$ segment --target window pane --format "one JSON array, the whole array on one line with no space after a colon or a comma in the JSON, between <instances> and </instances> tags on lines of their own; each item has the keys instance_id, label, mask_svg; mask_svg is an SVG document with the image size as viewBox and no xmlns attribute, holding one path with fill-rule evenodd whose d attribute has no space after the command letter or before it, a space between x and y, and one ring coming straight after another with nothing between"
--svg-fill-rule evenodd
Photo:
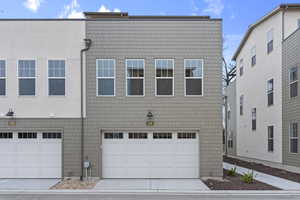
<instances>
[{"instance_id":1,"label":"window pane","mask_svg":"<svg viewBox=\"0 0 300 200\"><path fill-rule=\"evenodd\" d=\"M114 60L112 59L105 59L107 60L103 59L104 60L99 59L101 60L97 60L97 77L114 77Z\"/></svg>"},{"instance_id":2,"label":"window pane","mask_svg":"<svg viewBox=\"0 0 300 200\"><path fill-rule=\"evenodd\" d=\"M272 79L268 81L268 86L267 84L268 90L269 91L273 91L273 79Z\"/></svg>"},{"instance_id":3,"label":"window pane","mask_svg":"<svg viewBox=\"0 0 300 200\"><path fill-rule=\"evenodd\" d=\"M98 79L98 95L114 95L114 79Z\"/></svg>"},{"instance_id":4,"label":"window pane","mask_svg":"<svg viewBox=\"0 0 300 200\"><path fill-rule=\"evenodd\" d=\"M142 60L126 60L127 73L127 77L144 77L144 61Z\"/></svg>"},{"instance_id":5,"label":"window pane","mask_svg":"<svg viewBox=\"0 0 300 200\"><path fill-rule=\"evenodd\" d=\"M186 79L186 95L202 95L202 79Z\"/></svg>"},{"instance_id":6,"label":"window pane","mask_svg":"<svg viewBox=\"0 0 300 200\"><path fill-rule=\"evenodd\" d=\"M65 61L63 60L49 60L48 63L48 76L51 77L65 77Z\"/></svg>"},{"instance_id":7,"label":"window pane","mask_svg":"<svg viewBox=\"0 0 300 200\"><path fill-rule=\"evenodd\" d=\"M35 79L19 79L19 95L35 95Z\"/></svg>"},{"instance_id":8,"label":"window pane","mask_svg":"<svg viewBox=\"0 0 300 200\"><path fill-rule=\"evenodd\" d=\"M290 152L293 153L298 153L298 139L290 139Z\"/></svg>"},{"instance_id":9,"label":"window pane","mask_svg":"<svg viewBox=\"0 0 300 200\"><path fill-rule=\"evenodd\" d=\"M173 95L173 80L171 79L157 79L157 95Z\"/></svg>"},{"instance_id":10,"label":"window pane","mask_svg":"<svg viewBox=\"0 0 300 200\"><path fill-rule=\"evenodd\" d=\"M298 124L297 123L293 123L291 124L290 137L298 137Z\"/></svg>"},{"instance_id":11,"label":"window pane","mask_svg":"<svg viewBox=\"0 0 300 200\"><path fill-rule=\"evenodd\" d=\"M290 97L293 98L291 97L296 97L298 94L298 82L293 82L295 83L290 84Z\"/></svg>"},{"instance_id":12,"label":"window pane","mask_svg":"<svg viewBox=\"0 0 300 200\"><path fill-rule=\"evenodd\" d=\"M185 77L202 77L202 61L199 59L186 59L185 62Z\"/></svg>"},{"instance_id":13,"label":"window pane","mask_svg":"<svg viewBox=\"0 0 300 200\"><path fill-rule=\"evenodd\" d=\"M143 79L127 79L127 94L130 95L143 95Z\"/></svg>"},{"instance_id":14,"label":"window pane","mask_svg":"<svg viewBox=\"0 0 300 200\"><path fill-rule=\"evenodd\" d=\"M159 59L155 60L156 64L155 62L156 68L156 77L173 77L173 60L164 60Z\"/></svg>"},{"instance_id":15,"label":"window pane","mask_svg":"<svg viewBox=\"0 0 300 200\"><path fill-rule=\"evenodd\" d=\"M273 92L272 92L268 94L268 103L269 107L271 104L272 106L274 102L273 93Z\"/></svg>"},{"instance_id":16,"label":"window pane","mask_svg":"<svg viewBox=\"0 0 300 200\"><path fill-rule=\"evenodd\" d=\"M4 79L0 79L0 95L6 95L6 80Z\"/></svg>"},{"instance_id":17,"label":"window pane","mask_svg":"<svg viewBox=\"0 0 300 200\"><path fill-rule=\"evenodd\" d=\"M291 68L290 71L290 82L294 82L294 81L298 80L297 67L293 67L295 68Z\"/></svg>"},{"instance_id":18,"label":"window pane","mask_svg":"<svg viewBox=\"0 0 300 200\"><path fill-rule=\"evenodd\" d=\"M35 77L35 60L19 60L18 71L18 76L21 77Z\"/></svg>"},{"instance_id":19,"label":"window pane","mask_svg":"<svg viewBox=\"0 0 300 200\"><path fill-rule=\"evenodd\" d=\"M6 77L5 65L5 61L4 60L0 60L0 77Z\"/></svg>"},{"instance_id":20,"label":"window pane","mask_svg":"<svg viewBox=\"0 0 300 200\"><path fill-rule=\"evenodd\" d=\"M49 95L65 95L65 79L49 79Z\"/></svg>"}]
</instances>

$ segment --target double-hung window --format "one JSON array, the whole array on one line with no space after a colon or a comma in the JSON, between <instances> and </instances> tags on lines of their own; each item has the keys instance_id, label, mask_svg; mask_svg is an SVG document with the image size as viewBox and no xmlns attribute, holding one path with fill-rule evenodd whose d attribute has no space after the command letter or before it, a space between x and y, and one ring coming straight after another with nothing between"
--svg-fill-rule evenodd
<instances>
[{"instance_id":1,"label":"double-hung window","mask_svg":"<svg viewBox=\"0 0 300 200\"><path fill-rule=\"evenodd\" d=\"M243 107L244 99L244 95L241 95L240 98L240 114L242 117L243 113Z\"/></svg>"},{"instance_id":2,"label":"double-hung window","mask_svg":"<svg viewBox=\"0 0 300 200\"><path fill-rule=\"evenodd\" d=\"M203 91L202 92L203 80L203 60L201 59L186 59L184 60L185 78L185 94L186 96L197 95L202 95Z\"/></svg>"},{"instance_id":3,"label":"double-hung window","mask_svg":"<svg viewBox=\"0 0 300 200\"><path fill-rule=\"evenodd\" d=\"M65 95L65 60L49 60L48 63L48 95Z\"/></svg>"},{"instance_id":4,"label":"double-hung window","mask_svg":"<svg viewBox=\"0 0 300 200\"><path fill-rule=\"evenodd\" d=\"M127 59L126 62L126 76L127 92L127 96L144 96L144 60L142 59Z\"/></svg>"},{"instance_id":5,"label":"double-hung window","mask_svg":"<svg viewBox=\"0 0 300 200\"><path fill-rule=\"evenodd\" d=\"M256 64L256 48L254 45L251 49L251 66L257 65Z\"/></svg>"},{"instance_id":6,"label":"double-hung window","mask_svg":"<svg viewBox=\"0 0 300 200\"><path fill-rule=\"evenodd\" d=\"M268 79L267 86L267 96L268 106L273 105L274 103L274 79L270 79L269 81Z\"/></svg>"},{"instance_id":7,"label":"double-hung window","mask_svg":"<svg viewBox=\"0 0 300 200\"><path fill-rule=\"evenodd\" d=\"M256 109L257 108L253 108L252 111L252 130L256 130L256 116L257 118L256 114L257 116Z\"/></svg>"},{"instance_id":8,"label":"double-hung window","mask_svg":"<svg viewBox=\"0 0 300 200\"><path fill-rule=\"evenodd\" d=\"M5 96L6 94L6 65L5 60L0 60L0 96Z\"/></svg>"},{"instance_id":9,"label":"double-hung window","mask_svg":"<svg viewBox=\"0 0 300 200\"><path fill-rule=\"evenodd\" d=\"M289 79L290 93L290 97L292 98L298 96L298 71L297 67L294 67L289 70Z\"/></svg>"},{"instance_id":10,"label":"double-hung window","mask_svg":"<svg viewBox=\"0 0 300 200\"><path fill-rule=\"evenodd\" d=\"M274 126L268 126L268 152L273 152L274 150Z\"/></svg>"},{"instance_id":11,"label":"double-hung window","mask_svg":"<svg viewBox=\"0 0 300 200\"><path fill-rule=\"evenodd\" d=\"M36 61L34 60L19 60L18 63L18 72L19 90L19 95L29 95L34 96L36 93Z\"/></svg>"},{"instance_id":12,"label":"double-hung window","mask_svg":"<svg viewBox=\"0 0 300 200\"><path fill-rule=\"evenodd\" d=\"M113 59L97 59L96 61L96 65L97 85L97 95L100 96L115 96L115 60Z\"/></svg>"},{"instance_id":13,"label":"double-hung window","mask_svg":"<svg viewBox=\"0 0 300 200\"><path fill-rule=\"evenodd\" d=\"M290 151L292 153L298 153L298 123L294 122L290 124Z\"/></svg>"},{"instance_id":14,"label":"double-hung window","mask_svg":"<svg viewBox=\"0 0 300 200\"><path fill-rule=\"evenodd\" d=\"M268 54L272 52L273 50L273 30L272 28L269 32L268 30L267 37L267 52Z\"/></svg>"},{"instance_id":15,"label":"double-hung window","mask_svg":"<svg viewBox=\"0 0 300 200\"><path fill-rule=\"evenodd\" d=\"M156 96L172 96L173 94L173 85L174 79L173 75L174 67L174 60L172 59L157 59L155 60L156 78Z\"/></svg>"},{"instance_id":16,"label":"double-hung window","mask_svg":"<svg viewBox=\"0 0 300 200\"><path fill-rule=\"evenodd\" d=\"M243 76L244 71L243 64L243 59L240 60L240 64L239 71L240 77Z\"/></svg>"}]
</instances>

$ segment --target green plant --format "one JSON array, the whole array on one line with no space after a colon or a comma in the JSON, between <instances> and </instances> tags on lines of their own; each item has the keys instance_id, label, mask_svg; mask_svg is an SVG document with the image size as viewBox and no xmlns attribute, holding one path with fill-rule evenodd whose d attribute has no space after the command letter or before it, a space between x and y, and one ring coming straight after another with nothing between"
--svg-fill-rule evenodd
<instances>
[{"instance_id":1,"label":"green plant","mask_svg":"<svg viewBox=\"0 0 300 200\"><path fill-rule=\"evenodd\" d=\"M244 173L241 178L242 181L246 183L250 184L254 182L254 176L253 171L245 173Z\"/></svg>"},{"instance_id":2,"label":"green plant","mask_svg":"<svg viewBox=\"0 0 300 200\"><path fill-rule=\"evenodd\" d=\"M229 171L228 169L227 175L230 176L236 176L236 167L233 168L232 167Z\"/></svg>"}]
</instances>

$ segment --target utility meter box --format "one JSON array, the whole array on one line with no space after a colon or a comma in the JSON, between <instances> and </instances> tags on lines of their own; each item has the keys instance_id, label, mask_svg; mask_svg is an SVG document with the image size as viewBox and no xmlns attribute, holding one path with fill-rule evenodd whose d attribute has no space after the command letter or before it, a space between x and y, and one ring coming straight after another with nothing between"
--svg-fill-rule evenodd
<instances>
[{"instance_id":1,"label":"utility meter box","mask_svg":"<svg viewBox=\"0 0 300 200\"><path fill-rule=\"evenodd\" d=\"M84 161L84 163L83 164L85 169L90 168L90 164L91 166L90 161Z\"/></svg>"}]
</instances>

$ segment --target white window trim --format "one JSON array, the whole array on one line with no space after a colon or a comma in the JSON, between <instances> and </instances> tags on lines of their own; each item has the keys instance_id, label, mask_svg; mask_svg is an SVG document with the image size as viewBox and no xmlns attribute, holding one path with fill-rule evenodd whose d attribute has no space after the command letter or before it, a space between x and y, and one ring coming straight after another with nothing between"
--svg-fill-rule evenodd
<instances>
[{"instance_id":1,"label":"white window trim","mask_svg":"<svg viewBox=\"0 0 300 200\"><path fill-rule=\"evenodd\" d=\"M144 97L145 95L145 60L143 59L125 59L125 71L126 69L125 76L125 80L126 92L126 96L129 97ZM128 76L127 65L127 61L131 61L129 60L142 60L143 62L143 77L128 77L127 74ZM143 79L143 95L128 95L128 79Z\"/></svg>"},{"instance_id":2,"label":"white window trim","mask_svg":"<svg viewBox=\"0 0 300 200\"><path fill-rule=\"evenodd\" d=\"M160 97L170 97L174 96L174 80L175 70L174 72L175 59L158 59L160 58L154 60L155 64L155 96ZM157 63L156 61L159 60L172 60L173 64L172 66L173 74L172 72L173 76L171 77L157 77L157 67L156 63ZM157 79L172 79L172 95L157 95Z\"/></svg>"},{"instance_id":3,"label":"white window trim","mask_svg":"<svg viewBox=\"0 0 300 200\"><path fill-rule=\"evenodd\" d=\"M298 152L291 152L291 139L297 139L298 143L298 147L299 146L299 132L297 137L291 137L292 125L295 123L297 123L297 127L299 130L299 123L295 122L290 122L289 127L289 153L292 154L298 154L299 152L299 148L298 148Z\"/></svg>"},{"instance_id":4,"label":"white window trim","mask_svg":"<svg viewBox=\"0 0 300 200\"><path fill-rule=\"evenodd\" d=\"M296 66L294 67L289 68L289 74L288 72L289 80L289 98L292 99L296 98L298 96L292 97L291 96L291 90L290 89L292 84L298 82L298 78L299 80L298 75L298 69L299 71L298 66ZM291 69L292 69L295 68L297 69L297 80L291 82L291 75L290 72L291 74ZM299 83L298 86L299 88Z\"/></svg>"},{"instance_id":5,"label":"white window trim","mask_svg":"<svg viewBox=\"0 0 300 200\"><path fill-rule=\"evenodd\" d=\"M183 72L184 76L184 96L187 97L199 97L204 96L204 89L203 91L204 87L204 61L203 57L202 59L197 59L193 58L195 59L184 59L184 74ZM185 72L186 74L186 66L185 64L187 60L200 60L202 64L202 77L186 77ZM202 81L201 95L187 95L186 92L186 79L201 79Z\"/></svg>"},{"instance_id":6,"label":"white window trim","mask_svg":"<svg viewBox=\"0 0 300 200\"><path fill-rule=\"evenodd\" d=\"M47 96L50 97L66 97L67 95L66 96L67 90L67 83L66 79L67 81L66 77L67 67L66 68L67 64L66 59L47 59L47 79L48 77L47 82ZM64 77L49 77L49 61L65 61L65 72ZM49 80L52 79L64 79L65 81L65 94L63 95L49 95L50 90L49 89Z\"/></svg>"},{"instance_id":7,"label":"white window trim","mask_svg":"<svg viewBox=\"0 0 300 200\"><path fill-rule=\"evenodd\" d=\"M5 95L0 95L0 99L2 97L6 97L7 95L8 90L7 89L7 63L6 59L4 59L0 58L0 60L5 62L5 67L4 68L5 72L5 76L3 77L0 76L0 79L4 79L5 81Z\"/></svg>"},{"instance_id":8,"label":"white window trim","mask_svg":"<svg viewBox=\"0 0 300 200\"><path fill-rule=\"evenodd\" d=\"M17 60L17 76L18 82L17 89L18 87L17 92L17 96L20 97L36 97L37 95L38 88L37 83L37 72L38 72L37 68L38 62L37 64L37 59L24 58L24 59L22 58ZM29 60L34 60L35 62L35 76L33 77L19 77L19 61L22 61L20 60L31 61ZM19 92L19 79L32 79L34 78L35 80L35 95L20 95Z\"/></svg>"},{"instance_id":9,"label":"white window trim","mask_svg":"<svg viewBox=\"0 0 300 200\"><path fill-rule=\"evenodd\" d=\"M105 59L98 58L100 59L96 59L96 96L99 97L112 97L116 96L116 60L112 58L113 59L107 59L103 58ZM98 77L98 60L112 60L114 64L114 76L112 77ZM99 95L98 92L98 79L114 79L114 94L112 95Z\"/></svg>"}]
</instances>

